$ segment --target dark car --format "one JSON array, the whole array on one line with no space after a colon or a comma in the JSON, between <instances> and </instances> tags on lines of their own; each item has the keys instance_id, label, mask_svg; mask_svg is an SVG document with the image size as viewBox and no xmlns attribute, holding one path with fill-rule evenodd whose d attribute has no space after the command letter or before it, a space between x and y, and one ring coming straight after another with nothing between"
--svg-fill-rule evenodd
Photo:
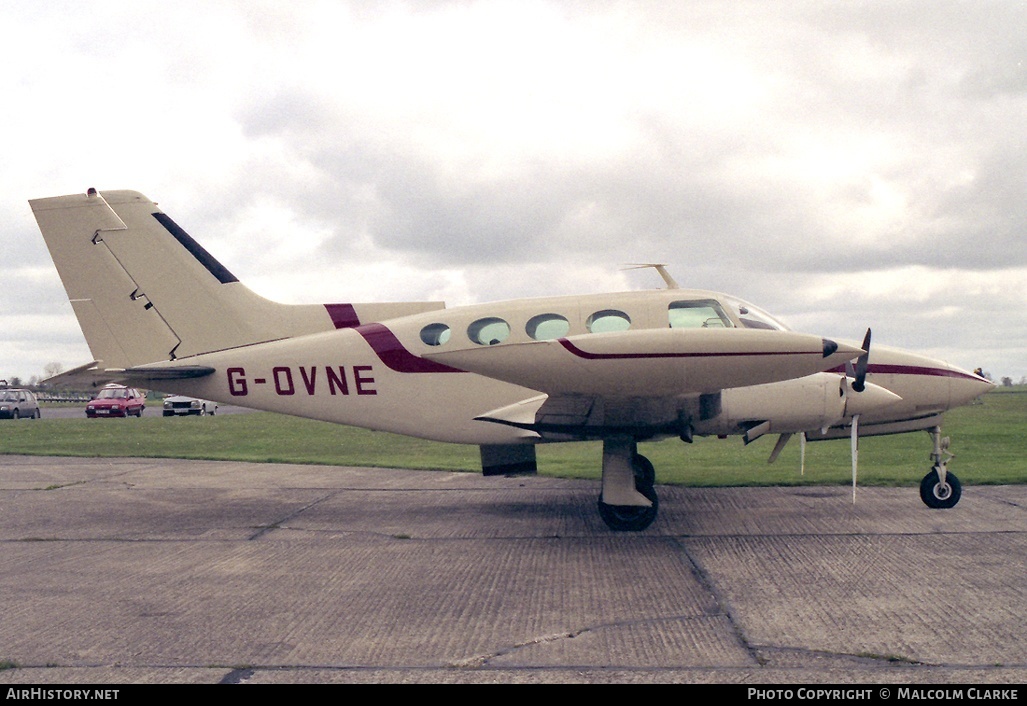
<instances>
[{"instance_id":1,"label":"dark car","mask_svg":"<svg viewBox=\"0 0 1027 706\"><path fill-rule=\"evenodd\" d=\"M37 399L31 390L10 388L0 390L0 418L7 419L16 419L23 418L38 419L41 415Z\"/></svg>"},{"instance_id":2,"label":"dark car","mask_svg":"<svg viewBox=\"0 0 1027 706\"><path fill-rule=\"evenodd\" d=\"M107 385L100 391L98 395L87 404L86 411L86 416L90 418L103 417L125 417L132 416L141 417L145 406L145 397L138 389L117 385Z\"/></svg>"}]
</instances>

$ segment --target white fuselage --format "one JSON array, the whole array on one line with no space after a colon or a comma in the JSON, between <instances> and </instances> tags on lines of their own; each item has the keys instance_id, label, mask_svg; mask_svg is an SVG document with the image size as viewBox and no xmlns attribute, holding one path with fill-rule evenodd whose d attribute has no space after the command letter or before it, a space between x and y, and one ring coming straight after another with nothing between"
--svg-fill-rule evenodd
<instances>
[{"instance_id":1,"label":"white fuselage","mask_svg":"<svg viewBox=\"0 0 1027 706\"><path fill-rule=\"evenodd\" d=\"M612 419L642 435L668 435L681 415L687 413L696 434L739 434L753 422L770 420L773 432L798 432L844 423L855 411L840 389L844 380L844 362L859 352L855 343L826 358L821 339L763 326L746 327L735 301L715 293L684 289L521 300L441 310L180 359L179 364L213 366L213 376L174 383L175 391L222 402L443 441L479 444L535 443L550 438L529 426L490 413L522 407L531 413L516 419L529 420L547 400L569 400L592 409L576 421L600 437ZM991 388L988 381L935 360L881 347L873 350L860 412L865 423L927 415L964 403ZM597 312L623 314L624 331L589 332ZM697 395L720 394L719 411L708 418L689 412ZM715 302L717 321L684 317L673 307L688 301L687 314ZM561 321L549 338L531 328L539 317ZM502 339L481 341L482 332Z\"/></svg>"}]
</instances>

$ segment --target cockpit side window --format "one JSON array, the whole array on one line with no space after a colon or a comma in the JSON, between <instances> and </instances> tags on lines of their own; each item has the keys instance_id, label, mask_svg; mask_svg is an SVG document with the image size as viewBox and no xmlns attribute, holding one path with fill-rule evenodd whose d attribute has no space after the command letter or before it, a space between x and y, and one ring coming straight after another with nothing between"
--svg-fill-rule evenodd
<instances>
[{"instance_id":1,"label":"cockpit side window","mask_svg":"<svg viewBox=\"0 0 1027 706\"><path fill-rule=\"evenodd\" d=\"M713 300L692 300L690 301L675 301L670 304L668 309L669 327L674 328L728 328L734 326L724 312L719 303Z\"/></svg>"}]
</instances>

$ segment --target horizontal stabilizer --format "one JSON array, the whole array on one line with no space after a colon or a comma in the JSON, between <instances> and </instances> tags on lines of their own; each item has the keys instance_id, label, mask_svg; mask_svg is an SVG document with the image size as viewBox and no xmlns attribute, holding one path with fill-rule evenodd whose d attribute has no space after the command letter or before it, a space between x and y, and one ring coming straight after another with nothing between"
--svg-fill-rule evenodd
<instances>
[{"instance_id":1,"label":"horizontal stabilizer","mask_svg":"<svg viewBox=\"0 0 1027 706\"><path fill-rule=\"evenodd\" d=\"M123 373L138 382L142 380L153 381L159 381L193 379L210 375L215 372L215 368L206 366L190 365L188 366L145 366L126 369Z\"/></svg>"},{"instance_id":2,"label":"horizontal stabilizer","mask_svg":"<svg viewBox=\"0 0 1027 706\"><path fill-rule=\"evenodd\" d=\"M215 368L204 366L151 366L123 369L102 367L99 361L94 361L44 380L42 383L52 388L75 389L95 388L111 383L118 383L139 386L151 386L154 382L200 378L215 373Z\"/></svg>"}]
</instances>

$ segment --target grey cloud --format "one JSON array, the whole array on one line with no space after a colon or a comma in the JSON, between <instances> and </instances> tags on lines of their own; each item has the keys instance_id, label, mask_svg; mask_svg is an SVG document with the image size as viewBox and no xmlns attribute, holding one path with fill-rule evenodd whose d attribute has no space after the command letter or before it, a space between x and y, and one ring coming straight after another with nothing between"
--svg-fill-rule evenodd
<instances>
[{"instance_id":1,"label":"grey cloud","mask_svg":"<svg viewBox=\"0 0 1027 706\"><path fill-rule=\"evenodd\" d=\"M338 82L324 79L323 62L343 56L320 35L315 5L235 4L210 15L212 32L226 20L225 45L207 46L180 12L130 42L96 46L88 40L140 22L153 11L104 12L102 33L68 4L52 30L104 89L105 111L136 94L111 80L137 52L163 90L145 96L196 101L195 111L211 110L204 70L238 76L225 90L233 111L210 119L239 126L239 145L210 163L158 164L144 185L127 173L116 187L142 188L213 253L262 202L282 207L318 236L318 259L383 258L423 272L444 269L458 272L482 299L517 294L517 277L551 279L566 265L566 282L581 283L583 271L614 272L627 261L666 261L682 284L736 293L779 314L857 337L865 326L885 319L881 335L895 345L1008 349L1011 361L1027 326L1007 302L1024 294L970 295L956 277L950 291L928 307L851 292L812 311L793 292L815 281L854 280L912 265L977 274L1023 266L1027 172L1022 124L1027 105L1027 12L1022 3L824 2L813 0L784 3L549 2L538 16L559 18L547 29L573 33L587 53L602 38L625 66L654 73L652 94L633 93L629 74L592 85L584 72L607 55L575 55L554 73L582 79L542 94L589 100L597 89L638 106L597 102L596 124L623 127L630 149L550 150L527 145L519 155L500 130L475 136L482 163L501 163L502 169L457 171L430 141L446 134L446 99L473 105L479 94L459 76L438 76L408 64L401 45L388 45L387 17L376 3L350 3L335 9L358 31L365 21L385 38L374 57L392 67L375 86L345 80L366 67L338 66ZM50 266L32 220L16 218L4 237L5 264L18 267ZM403 23L433 20L439 11L464 21L489 5L460 1L390 6ZM68 309L55 275L34 301L7 298L2 315L13 316ZM492 94L484 116L510 109L534 109L541 125L560 108L532 102L528 81L514 95ZM125 134L127 148L67 154L62 163L117 165L147 140ZM233 243L224 264L241 276L272 256ZM961 337L979 323L962 309L971 298L979 311L1004 322L1005 334ZM431 85L409 97L387 93L407 66ZM43 181L51 163L25 163L9 170ZM732 71L705 98L703 81L725 67L695 57L724 62ZM197 136L182 132L147 137L185 146ZM665 65L632 47L667 49ZM141 117L167 109L139 98ZM522 282L523 296L556 284ZM549 52L554 34L539 34L539 52ZM403 115L374 112L378 97ZM895 197L894 213L880 203L881 189ZM486 52L476 60L510 69ZM544 85L548 77L533 64L533 79ZM64 72L36 73L39 83ZM575 127L555 120L569 139ZM44 144L50 134L23 137Z\"/></svg>"}]
</instances>

